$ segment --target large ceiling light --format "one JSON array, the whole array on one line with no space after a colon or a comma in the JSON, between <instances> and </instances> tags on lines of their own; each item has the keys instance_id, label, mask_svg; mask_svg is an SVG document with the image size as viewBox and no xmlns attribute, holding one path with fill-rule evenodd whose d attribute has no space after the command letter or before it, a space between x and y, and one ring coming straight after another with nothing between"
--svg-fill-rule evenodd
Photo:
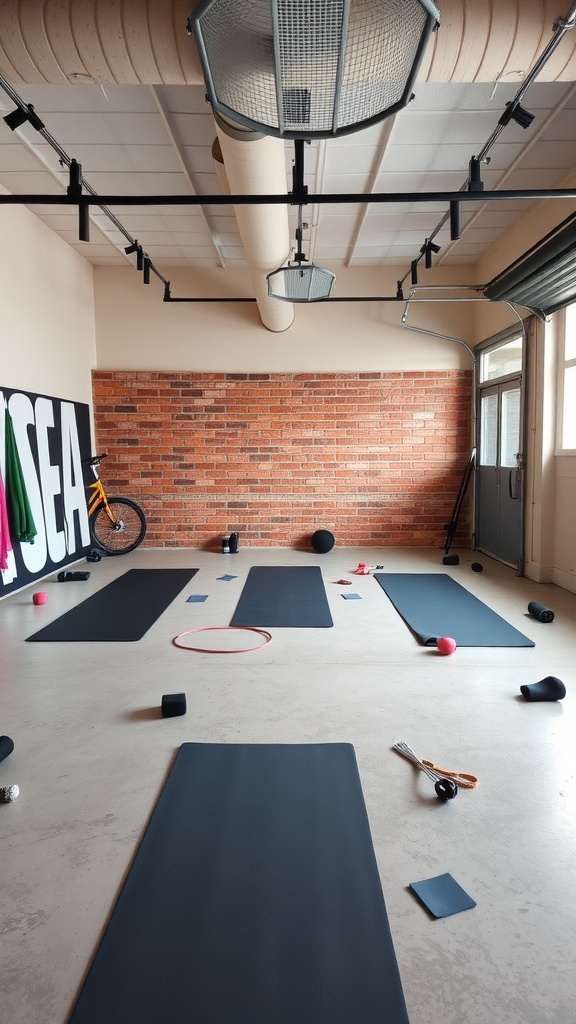
<instances>
[{"instance_id":1,"label":"large ceiling light","mask_svg":"<svg viewBox=\"0 0 576 1024\"><path fill-rule=\"evenodd\" d=\"M268 135L285 138L318 138L344 135L377 122L399 110L410 101L413 85L429 38L439 25L439 11L431 0L201 0L189 18L188 31L195 36L211 104L222 115Z\"/></svg>"}]
</instances>

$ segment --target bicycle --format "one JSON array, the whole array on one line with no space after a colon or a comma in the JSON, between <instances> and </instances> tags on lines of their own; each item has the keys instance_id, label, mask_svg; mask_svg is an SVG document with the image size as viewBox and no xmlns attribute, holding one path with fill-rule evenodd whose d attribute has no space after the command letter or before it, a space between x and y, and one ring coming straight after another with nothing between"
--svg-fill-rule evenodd
<instances>
[{"instance_id":1,"label":"bicycle","mask_svg":"<svg viewBox=\"0 0 576 1024\"><path fill-rule=\"evenodd\" d=\"M135 502L128 498L117 496L108 497L106 493L98 472L98 467L107 454L101 454L82 460L84 464L90 467L95 477L95 482L86 486L90 493L87 500L89 522L92 539L96 546L109 555L118 555L130 552L141 544L146 534L147 524L144 512Z\"/></svg>"}]
</instances>

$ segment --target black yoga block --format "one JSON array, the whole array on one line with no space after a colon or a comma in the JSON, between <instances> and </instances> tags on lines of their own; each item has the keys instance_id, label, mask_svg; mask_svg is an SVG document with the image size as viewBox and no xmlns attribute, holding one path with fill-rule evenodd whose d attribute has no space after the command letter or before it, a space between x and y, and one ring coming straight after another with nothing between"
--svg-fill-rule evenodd
<instances>
[{"instance_id":1,"label":"black yoga block","mask_svg":"<svg viewBox=\"0 0 576 1024\"><path fill-rule=\"evenodd\" d=\"M61 571L57 575L58 582L81 581L85 581L89 579L90 575L90 571L71 571L67 572Z\"/></svg>"},{"instance_id":2,"label":"black yoga block","mask_svg":"<svg viewBox=\"0 0 576 1024\"><path fill-rule=\"evenodd\" d=\"M452 555L447 555L443 557L443 565L458 565L460 561L459 556L456 554Z\"/></svg>"},{"instance_id":3,"label":"black yoga block","mask_svg":"<svg viewBox=\"0 0 576 1024\"><path fill-rule=\"evenodd\" d=\"M11 754L14 749L14 743L12 739L6 735L2 735L0 738L0 761L4 760L8 756Z\"/></svg>"},{"instance_id":4,"label":"black yoga block","mask_svg":"<svg viewBox=\"0 0 576 1024\"><path fill-rule=\"evenodd\" d=\"M548 623L554 621L554 613L539 602L533 601L528 604L528 611L531 616L542 622Z\"/></svg>"},{"instance_id":5,"label":"black yoga block","mask_svg":"<svg viewBox=\"0 0 576 1024\"><path fill-rule=\"evenodd\" d=\"M173 717L185 715L187 709L185 693L170 694L163 695L162 700L162 717Z\"/></svg>"}]
</instances>

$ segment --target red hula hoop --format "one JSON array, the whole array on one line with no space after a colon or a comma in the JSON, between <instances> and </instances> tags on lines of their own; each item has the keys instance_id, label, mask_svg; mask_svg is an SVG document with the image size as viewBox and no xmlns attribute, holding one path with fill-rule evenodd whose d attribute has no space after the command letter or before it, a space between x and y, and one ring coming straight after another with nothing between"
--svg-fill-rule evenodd
<instances>
[{"instance_id":1,"label":"red hula hoop","mask_svg":"<svg viewBox=\"0 0 576 1024\"><path fill-rule=\"evenodd\" d=\"M213 626L211 627L200 627L195 629L184 631L173 638L173 644L181 649L203 653L216 654L221 654L244 653L260 649L272 641L272 635L266 630L260 628L243 626ZM253 647L233 649L213 649L197 647L193 647L177 642L183 637L195 633L213 630L242 630L254 632L259 634L265 638L265 642Z\"/></svg>"}]
</instances>

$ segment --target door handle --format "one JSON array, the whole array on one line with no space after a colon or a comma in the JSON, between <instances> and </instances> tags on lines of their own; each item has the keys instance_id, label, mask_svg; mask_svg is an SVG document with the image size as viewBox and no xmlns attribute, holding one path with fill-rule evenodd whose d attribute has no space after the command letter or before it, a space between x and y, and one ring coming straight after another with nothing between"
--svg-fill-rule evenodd
<instances>
[{"instance_id":1,"label":"door handle","mask_svg":"<svg viewBox=\"0 0 576 1024\"><path fill-rule=\"evenodd\" d=\"M510 470L508 482L509 495L512 500L517 500L519 496L519 489L518 485L519 479L519 471L518 467L515 467Z\"/></svg>"}]
</instances>

